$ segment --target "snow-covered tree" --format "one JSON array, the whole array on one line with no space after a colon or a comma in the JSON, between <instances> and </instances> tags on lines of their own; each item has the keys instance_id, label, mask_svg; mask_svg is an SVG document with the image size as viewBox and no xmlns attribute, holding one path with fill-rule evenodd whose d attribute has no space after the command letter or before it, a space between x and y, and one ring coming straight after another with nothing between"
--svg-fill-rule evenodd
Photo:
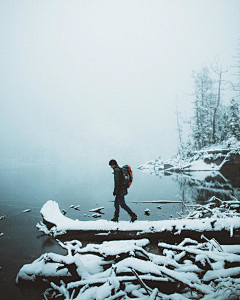
<instances>
[{"instance_id":1,"label":"snow-covered tree","mask_svg":"<svg viewBox=\"0 0 240 300\"><path fill-rule=\"evenodd\" d=\"M185 156L189 149L194 150L198 150L227 140L233 137L240 141L240 42L237 49L236 64L234 65L236 78L234 82L224 79L223 76L228 70L223 71L222 66L219 66L218 60L215 60L211 66L211 74L208 67L204 67L198 72L194 71L192 77L194 80L194 95L193 107L194 113L192 118L187 123L189 124L191 132L189 136L188 145L182 140L182 128L180 122L180 112L176 110L177 118L177 122L180 146L178 152L181 156ZM223 100L223 91L228 89L231 85L231 92L235 91L236 95L229 95L229 99L224 99L226 100L230 100L230 104L226 105Z\"/></svg>"},{"instance_id":2,"label":"snow-covered tree","mask_svg":"<svg viewBox=\"0 0 240 300\"><path fill-rule=\"evenodd\" d=\"M240 120L239 122L240 117L239 104L235 99L231 99L230 104L229 111L229 122L230 120L229 127L231 136L236 137L238 141L239 139L240 141Z\"/></svg>"},{"instance_id":3,"label":"snow-covered tree","mask_svg":"<svg viewBox=\"0 0 240 300\"><path fill-rule=\"evenodd\" d=\"M224 74L228 72L228 70L223 71L222 66L219 66L219 60L215 58L213 63L212 63L211 67L213 71L217 77L215 81L216 89L215 94L216 92L216 100L214 104L213 105L212 128L212 140L213 144L217 142L221 141L221 132L219 132L218 128L221 127L221 123L222 123L221 117L223 113L221 110L223 108L222 97L222 92L224 89L223 85L227 85L226 84L225 80L222 78Z\"/></svg>"},{"instance_id":4,"label":"snow-covered tree","mask_svg":"<svg viewBox=\"0 0 240 300\"><path fill-rule=\"evenodd\" d=\"M232 83L233 90L237 92L238 98L240 95L240 41L239 39L239 44L237 46L237 53L234 57L236 61L235 65L233 66L234 72L235 77L236 79L234 83Z\"/></svg>"},{"instance_id":5,"label":"snow-covered tree","mask_svg":"<svg viewBox=\"0 0 240 300\"><path fill-rule=\"evenodd\" d=\"M230 131L229 128L229 107L222 105L221 104L218 110L218 117L216 123L216 131L215 136L216 142L222 142L226 140L230 137L229 132Z\"/></svg>"},{"instance_id":6,"label":"snow-covered tree","mask_svg":"<svg viewBox=\"0 0 240 300\"><path fill-rule=\"evenodd\" d=\"M181 117L181 114L178 109L178 106L177 97L175 103L176 111L175 109L177 124L177 129L179 141L178 154L178 155L183 156L184 156L184 146L182 134L183 131L182 128L180 121Z\"/></svg>"},{"instance_id":7,"label":"snow-covered tree","mask_svg":"<svg viewBox=\"0 0 240 300\"><path fill-rule=\"evenodd\" d=\"M195 85L194 100L194 108L195 112L193 120L192 131L192 136L196 143L197 148L200 149L211 144L212 142L213 113L215 106L216 108L217 97L214 91L214 80L210 76L209 69L205 66L200 72L196 73L194 71L193 76Z\"/></svg>"}]
</instances>

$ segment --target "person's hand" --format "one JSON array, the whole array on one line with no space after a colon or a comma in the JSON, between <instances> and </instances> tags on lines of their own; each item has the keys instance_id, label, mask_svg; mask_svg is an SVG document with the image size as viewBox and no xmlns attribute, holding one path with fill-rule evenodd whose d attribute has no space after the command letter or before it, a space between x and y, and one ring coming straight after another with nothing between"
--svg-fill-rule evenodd
<instances>
[{"instance_id":1,"label":"person's hand","mask_svg":"<svg viewBox=\"0 0 240 300\"><path fill-rule=\"evenodd\" d=\"M116 194L116 190L113 191L113 196L116 196L117 192Z\"/></svg>"}]
</instances>

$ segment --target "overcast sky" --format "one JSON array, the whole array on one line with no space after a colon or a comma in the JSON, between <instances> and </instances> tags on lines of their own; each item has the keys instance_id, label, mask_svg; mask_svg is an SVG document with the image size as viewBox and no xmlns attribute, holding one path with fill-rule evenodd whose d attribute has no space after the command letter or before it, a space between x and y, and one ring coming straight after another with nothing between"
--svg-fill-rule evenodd
<instances>
[{"instance_id":1,"label":"overcast sky","mask_svg":"<svg viewBox=\"0 0 240 300\"><path fill-rule=\"evenodd\" d=\"M221 64L230 70L240 37L240 0L157 0L134 1L114 0L54 0L0 0L0 73L1 121L0 125L2 157L43 157L50 153L54 156L70 159L107 161L112 158L124 162L140 164L161 155L165 160L175 153L177 146L175 99L178 98L179 109L188 113L191 109L191 97L187 95L192 92L193 82L191 78L192 70L200 71L201 67L209 64L217 55Z\"/></svg>"}]
</instances>

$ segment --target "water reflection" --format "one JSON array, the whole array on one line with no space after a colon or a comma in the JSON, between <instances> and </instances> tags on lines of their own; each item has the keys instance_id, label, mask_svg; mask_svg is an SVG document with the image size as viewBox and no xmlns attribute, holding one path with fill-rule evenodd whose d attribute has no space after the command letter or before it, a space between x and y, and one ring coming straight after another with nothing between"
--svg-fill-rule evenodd
<instances>
[{"instance_id":1,"label":"water reflection","mask_svg":"<svg viewBox=\"0 0 240 300\"><path fill-rule=\"evenodd\" d=\"M210 172L212 171L197 171L185 173L175 173L163 171L164 176L169 176L180 185L180 188L183 193L184 197L201 204L205 203L208 200L213 196L215 196L223 200L227 200L233 198L240 199L240 174L235 172L227 172L224 174L218 171Z\"/></svg>"}]
</instances>

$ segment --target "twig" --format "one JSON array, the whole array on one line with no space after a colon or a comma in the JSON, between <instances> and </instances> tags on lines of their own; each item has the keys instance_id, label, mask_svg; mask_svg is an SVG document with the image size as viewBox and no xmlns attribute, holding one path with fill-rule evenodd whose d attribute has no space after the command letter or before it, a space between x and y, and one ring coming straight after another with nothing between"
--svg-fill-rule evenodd
<instances>
[{"instance_id":1,"label":"twig","mask_svg":"<svg viewBox=\"0 0 240 300\"><path fill-rule=\"evenodd\" d=\"M150 296L150 294L148 290L151 288L148 288L145 284L139 277L135 270L132 268L131 269L131 270L136 277L140 284L146 291L149 296Z\"/></svg>"},{"instance_id":2,"label":"twig","mask_svg":"<svg viewBox=\"0 0 240 300\"><path fill-rule=\"evenodd\" d=\"M44 293L43 295L45 299L45 300L49 300L48 299Z\"/></svg>"},{"instance_id":3,"label":"twig","mask_svg":"<svg viewBox=\"0 0 240 300\"><path fill-rule=\"evenodd\" d=\"M213 238L212 240L207 239L202 233L201 238L206 240L210 245L211 243L211 246L216 248L219 252L223 252L223 250L221 246L217 241L217 240Z\"/></svg>"}]
</instances>

